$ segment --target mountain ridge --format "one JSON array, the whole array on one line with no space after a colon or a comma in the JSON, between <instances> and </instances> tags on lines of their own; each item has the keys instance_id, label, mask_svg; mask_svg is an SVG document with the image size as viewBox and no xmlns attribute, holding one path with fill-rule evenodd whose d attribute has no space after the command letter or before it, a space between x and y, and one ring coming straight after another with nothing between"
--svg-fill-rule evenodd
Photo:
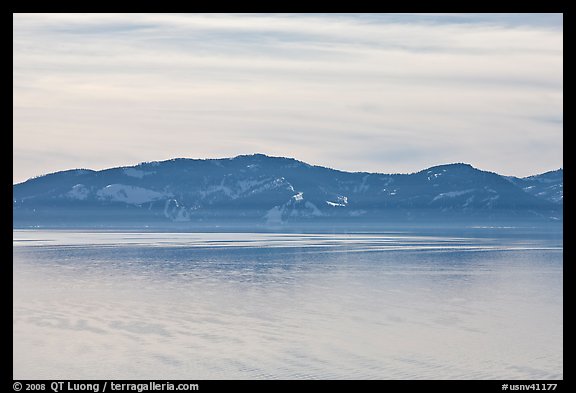
<instances>
[{"instance_id":1,"label":"mountain ridge","mask_svg":"<svg viewBox=\"0 0 576 393\"><path fill-rule=\"evenodd\" d=\"M410 220L438 221L444 219L498 220L513 219L561 220L563 172L551 171L525 178L506 177L493 172L483 171L465 163L441 164L408 174L393 174L345 171L306 163L290 157L273 157L259 153L219 159L178 158L161 161L142 162L136 165L110 168L101 170L75 169L51 173L13 185L14 226L55 225L64 226L80 222L88 226L130 222L140 226L146 223L209 223L226 225L232 222L249 222L265 225L283 225L296 222L386 222Z\"/></svg>"},{"instance_id":2,"label":"mountain ridge","mask_svg":"<svg viewBox=\"0 0 576 393\"><path fill-rule=\"evenodd\" d=\"M310 167L318 167L346 173L363 174L398 175L409 175L432 169L439 167L450 166L465 166L485 172L498 173L491 171L483 170L476 167L469 163L460 162L439 164L417 171L411 172L380 172L358 171L348 171L335 168L329 166L309 164L305 162L292 157L267 155L263 153L255 153L253 154L243 154L232 157L212 158L201 158L179 157L164 160L150 161L143 161L133 165L119 166L98 170L87 168L79 168L57 171L35 176L20 182L12 184L14 186L19 185L29 181L51 175L72 172L101 172L115 169L134 168L147 164L160 164L177 161L213 161L232 160L240 158L258 157L262 157L270 159L282 159L294 161ZM523 177L515 176L501 176L509 178L522 179L526 179L558 172L563 172L563 168L559 168L548 171Z\"/></svg>"}]
</instances>

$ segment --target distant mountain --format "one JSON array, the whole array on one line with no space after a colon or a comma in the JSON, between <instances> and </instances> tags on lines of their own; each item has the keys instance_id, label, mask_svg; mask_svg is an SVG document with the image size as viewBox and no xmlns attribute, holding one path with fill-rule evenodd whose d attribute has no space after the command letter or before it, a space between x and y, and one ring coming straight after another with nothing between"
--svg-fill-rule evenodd
<instances>
[{"instance_id":1,"label":"distant mountain","mask_svg":"<svg viewBox=\"0 0 576 393\"><path fill-rule=\"evenodd\" d=\"M562 172L557 171L522 179L507 177L477 169L467 164L452 164L436 166L411 174L352 173L308 164L294 159L256 154L224 159L176 159L160 162L148 162L133 166L100 170L69 170L41 176L13 186L13 226L18 227L43 226L77 226L92 227L121 225L134 226L156 225L217 226L250 225L271 226L312 223L320 225L367 223L471 221L476 222L522 220L562 220Z\"/></svg>"},{"instance_id":2,"label":"distant mountain","mask_svg":"<svg viewBox=\"0 0 576 393\"><path fill-rule=\"evenodd\" d=\"M538 175L531 176L523 178L509 177L508 178L512 183L522 188L526 192L537 197L547 200L553 203L563 204L563 169L559 169L557 170L548 172Z\"/></svg>"}]
</instances>

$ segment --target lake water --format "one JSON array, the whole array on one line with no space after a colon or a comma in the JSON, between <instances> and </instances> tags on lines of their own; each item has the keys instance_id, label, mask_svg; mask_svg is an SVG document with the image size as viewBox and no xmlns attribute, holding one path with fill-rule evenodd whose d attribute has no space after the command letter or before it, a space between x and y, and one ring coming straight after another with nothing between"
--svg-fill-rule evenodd
<instances>
[{"instance_id":1,"label":"lake water","mask_svg":"<svg viewBox=\"0 0 576 393\"><path fill-rule=\"evenodd\" d=\"M513 230L478 230L464 236L426 235L411 233L349 234L153 233L17 230L13 231L13 377L41 379L310 379L563 379L563 253L561 236L514 235Z\"/></svg>"}]
</instances>

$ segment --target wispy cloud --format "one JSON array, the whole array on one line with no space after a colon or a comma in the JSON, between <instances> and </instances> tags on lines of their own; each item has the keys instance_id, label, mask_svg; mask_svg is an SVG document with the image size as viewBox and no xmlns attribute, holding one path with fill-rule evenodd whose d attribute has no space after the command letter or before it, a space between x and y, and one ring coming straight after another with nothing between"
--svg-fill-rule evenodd
<instances>
[{"instance_id":1,"label":"wispy cloud","mask_svg":"<svg viewBox=\"0 0 576 393\"><path fill-rule=\"evenodd\" d=\"M217 157L255 152L292 156L306 161L351 170L406 172L443 162L465 161L481 168L512 174L525 175L562 166L562 122L546 120L562 118L563 52L562 15L449 14L445 15L217 15L195 14L14 14L14 181L50 171L74 167L98 168L175 157ZM25 151L46 151L41 168L30 161ZM83 151L79 158L70 153Z\"/></svg>"}]
</instances>

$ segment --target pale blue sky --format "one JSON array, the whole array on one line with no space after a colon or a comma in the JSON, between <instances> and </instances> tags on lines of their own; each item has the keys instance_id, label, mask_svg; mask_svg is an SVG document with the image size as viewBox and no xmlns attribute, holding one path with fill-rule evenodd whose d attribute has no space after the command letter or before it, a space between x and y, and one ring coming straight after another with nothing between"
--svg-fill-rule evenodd
<instances>
[{"instance_id":1,"label":"pale blue sky","mask_svg":"<svg viewBox=\"0 0 576 393\"><path fill-rule=\"evenodd\" d=\"M562 167L563 134L563 23L561 14L242 14L15 14L13 56L14 183L49 172L74 168L98 169L177 157L216 158L257 152L296 158L307 162L351 171L410 172L443 163L460 162L504 174L524 176Z\"/></svg>"}]
</instances>

